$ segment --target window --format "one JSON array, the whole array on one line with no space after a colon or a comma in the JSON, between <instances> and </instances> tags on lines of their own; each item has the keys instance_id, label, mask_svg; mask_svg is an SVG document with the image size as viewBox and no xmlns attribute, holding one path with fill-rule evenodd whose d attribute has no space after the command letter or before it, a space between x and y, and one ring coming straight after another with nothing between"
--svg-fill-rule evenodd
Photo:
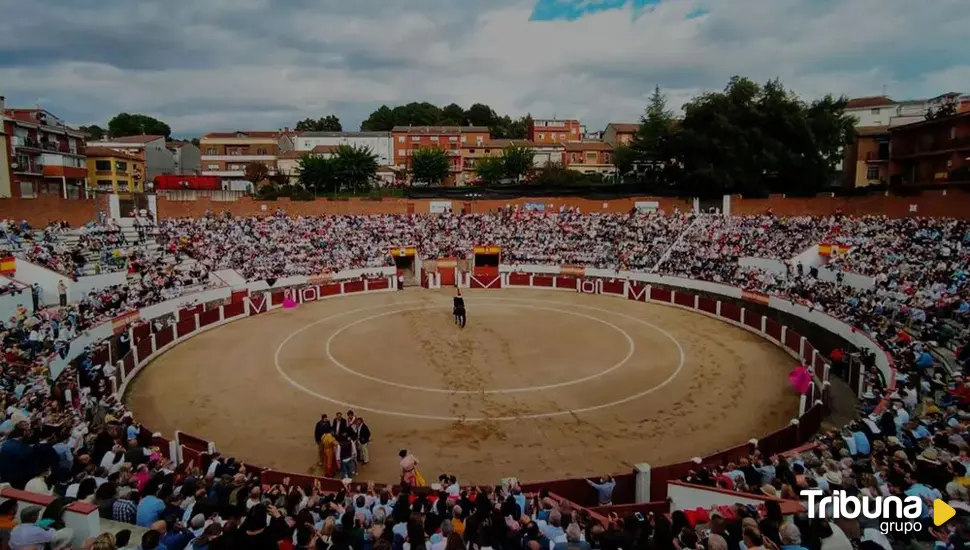
<instances>
[{"instance_id":1,"label":"window","mask_svg":"<svg viewBox=\"0 0 970 550\"><path fill-rule=\"evenodd\" d=\"M490 149L485 149L484 152L486 154L490 154Z\"/></svg>"},{"instance_id":2,"label":"window","mask_svg":"<svg viewBox=\"0 0 970 550\"><path fill-rule=\"evenodd\" d=\"M572 128L570 131L571 134L575 134L577 133L577 129L576 128Z\"/></svg>"},{"instance_id":3,"label":"window","mask_svg":"<svg viewBox=\"0 0 970 550\"><path fill-rule=\"evenodd\" d=\"M956 127L954 126L950 128L950 138L951 140L955 140L956 138Z\"/></svg>"},{"instance_id":4,"label":"window","mask_svg":"<svg viewBox=\"0 0 970 550\"><path fill-rule=\"evenodd\" d=\"M878 108L872 108L871 110L871 114L874 115L879 115L880 113L880 109Z\"/></svg>"},{"instance_id":5,"label":"window","mask_svg":"<svg viewBox=\"0 0 970 550\"><path fill-rule=\"evenodd\" d=\"M217 164L208 164L207 167L208 170L217 170L219 169L219 165Z\"/></svg>"},{"instance_id":6,"label":"window","mask_svg":"<svg viewBox=\"0 0 970 550\"><path fill-rule=\"evenodd\" d=\"M457 142L458 140L457 136L450 136L449 138L449 142Z\"/></svg>"},{"instance_id":7,"label":"window","mask_svg":"<svg viewBox=\"0 0 970 550\"><path fill-rule=\"evenodd\" d=\"M947 170L951 170L953 166L953 163L952 158L951 160L947 160Z\"/></svg>"},{"instance_id":8,"label":"window","mask_svg":"<svg viewBox=\"0 0 970 550\"><path fill-rule=\"evenodd\" d=\"M405 136L399 136L398 139L399 142L401 143L405 142Z\"/></svg>"},{"instance_id":9,"label":"window","mask_svg":"<svg viewBox=\"0 0 970 550\"><path fill-rule=\"evenodd\" d=\"M211 147L206 149L206 154L209 155L217 155L216 148Z\"/></svg>"},{"instance_id":10,"label":"window","mask_svg":"<svg viewBox=\"0 0 970 550\"><path fill-rule=\"evenodd\" d=\"M412 136L411 139L412 142L418 142L420 141L420 137L418 136Z\"/></svg>"},{"instance_id":11,"label":"window","mask_svg":"<svg viewBox=\"0 0 970 550\"><path fill-rule=\"evenodd\" d=\"M433 142L438 142L438 136L431 136L430 140Z\"/></svg>"},{"instance_id":12,"label":"window","mask_svg":"<svg viewBox=\"0 0 970 550\"><path fill-rule=\"evenodd\" d=\"M113 190L113 182L110 180L97 180L97 185L99 190Z\"/></svg>"},{"instance_id":13,"label":"window","mask_svg":"<svg viewBox=\"0 0 970 550\"><path fill-rule=\"evenodd\" d=\"M268 153L266 148L258 148L257 151L257 155L267 155Z\"/></svg>"},{"instance_id":14,"label":"window","mask_svg":"<svg viewBox=\"0 0 970 550\"><path fill-rule=\"evenodd\" d=\"M244 165L240 164L232 164L228 165L228 170L233 171L240 171L244 170Z\"/></svg>"},{"instance_id":15,"label":"window","mask_svg":"<svg viewBox=\"0 0 970 550\"><path fill-rule=\"evenodd\" d=\"M472 148L473 149L469 149L469 153L471 154L475 154L476 153L476 149Z\"/></svg>"},{"instance_id":16,"label":"window","mask_svg":"<svg viewBox=\"0 0 970 550\"><path fill-rule=\"evenodd\" d=\"M879 180L879 167L868 167L867 172L867 180Z\"/></svg>"},{"instance_id":17,"label":"window","mask_svg":"<svg viewBox=\"0 0 970 550\"><path fill-rule=\"evenodd\" d=\"M35 187L33 182L21 181L20 184L21 198L36 198L37 194L36 193Z\"/></svg>"},{"instance_id":18,"label":"window","mask_svg":"<svg viewBox=\"0 0 970 550\"><path fill-rule=\"evenodd\" d=\"M111 172L111 162L107 160L95 160L95 167L96 171L104 171Z\"/></svg>"},{"instance_id":19,"label":"window","mask_svg":"<svg viewBox=\"0 0 970 550\"><path fill-rule=\"evenodd\" d=\"M559 136L560 140L562 140L566 139L566 135L564 134L560 134Z\"/></svg>"},{"instance_id":20,"label":"window","mask_svg":"<svg viewBox=\"0 0 970 550\"><path fill-rule=\"evenodd\" d=\"M116 170L119 172L126 172L127 170L127 163L122 161L117 161L116 164Z\"/></svg>"},{"instance_id":21,"label":"window","mask_svg":"<svg viewBox=\"0 0 970 550\"><path fill-rule=\"evenodd\" d=\"M118 183L118 191L121 192L128 192L129 190L129 184L127 180L119 180Z\"/></svg>"},{"instance_id":22,"label":"window","mask_svg":"<svg viewBox=\"0 0 970 550\"><path fill-rule=\"evenodd\" d=\"M545 134L543 133L538 134L538 140L544 140L545 138Z\"/></svg>"}]
</instances>

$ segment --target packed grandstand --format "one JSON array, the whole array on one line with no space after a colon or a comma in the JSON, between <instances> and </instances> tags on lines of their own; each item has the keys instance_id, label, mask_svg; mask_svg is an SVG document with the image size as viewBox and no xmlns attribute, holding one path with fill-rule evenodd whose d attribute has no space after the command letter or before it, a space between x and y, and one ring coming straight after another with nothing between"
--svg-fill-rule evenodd
<instances>
[{"instance_id":1,"label":"packed grandstand","mask_svg":"<svg viewBox=\"0 0 970 550\"><path fill-rule=\"evenodd\" d=\"M918 496L928 505L941 498L959 511L970 513L970 434L970 382L962 374L970 362L967 329L970 318L970 223L932 218L723 216L660 213L590 214L568 209L546 213L507 208L484 214L291 217L282 212L256 219L213 214L197 219L171 219L133 232L110 223L71 228L59 222L40 229L12 220L0 222L0 239L10 253L72 277L93 271L128 270L126 282L59 305L19 309L3 326L2 400L5 413L0 450L0 479L14 488L57 497L43 512L0 503L0 548L25 541L68 549L76 535L64 520L64 509L75 500L97 506L101 518L148 528L101 537L102 548L301 548L372 549L549 548L655 549L826 548L898 548L915 541L936 541L958 548L970 541L970 527L958 521L936 529L926 514L920 533L881 533L878 523L864 518L827 521L798 515L788 522L778 501L799 500L799 490L811 488L867 496ZM820 433L799 453L770 456L756 451L730 462L698 464L683 475L688 483L780 498L763 507L731 506L702 511L664 513L663 501L648 517L630 508L596 508L605 514L590 513L585 506L630 504L613 498L611 480L595 481L586 496L563 500L536 485L521 486L509 479L495 487L467 488L446 476L430 487L318 486L290 481L265 485L258 469L219 455L176 465L115 397L111 382L115 368L96 345L80 352L69 368L51 380L50 358L66 355L77 335L134 310L225 282L209 275L229 268L251 281L393 265L388 250L407 244L427 258L463 258L483 242L501 247L503 264L579 265L621 273L634 270L721 283L811 306L871 335L890 354L896 371L893 389L870 368L860 399L858 419L839 429ZM847 249L827 260L829 277L792 259L821 242ZM826 349L834 373L846 371L854 349ZM743 261L747 258L782 261L787 269L771 271ZM865 275L873 284L849 284L848 274ZM16 521L36 526L14 528Z\"/></svg>"}]
</instances>

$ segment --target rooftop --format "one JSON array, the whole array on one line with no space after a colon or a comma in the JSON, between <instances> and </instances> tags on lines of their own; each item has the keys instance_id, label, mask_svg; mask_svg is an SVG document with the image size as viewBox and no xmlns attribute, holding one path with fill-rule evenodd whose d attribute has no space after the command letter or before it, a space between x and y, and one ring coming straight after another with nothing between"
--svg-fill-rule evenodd
<instances>
[{"instance_id":1,"label":"rooftop","mask_svg":"<svg viewBox=\"0 0 970 550\"><path fill-rule=\"evenodd\" d=\"M112 138L108 138L101 141L107 143L144 144L146 144L160 139L165 140L164 136L158 135L136 135L134 136L128 136Z\"/></svg>"},{"instance_id":2,"label":"rooftop","mask_svg":"<svg viewBox=\"0 0 970 550\"><path fill-rule=\"evenodd\" d=\"M299 137L334 137L338 138L343 137L385 137L389 138L392 134L389 132L371 131L350 131L342 132L321 131L319 132L303 132L299 134Z\"/></svg>"},{"instance_id":3,"label":"rooftop","mask_svg":"<svg viewBox=\"0 0 970 550\"><path fill-rule=\"evenodd\" d=\"M95 146L90 146L86 148L86 156L89 158L104 157L117 158L121 158L129 160L140 161L144 160L140 156L123 151L107 147Z\"/></svg>"},{"instance_id":4,"label":"rooftop","mask_svg":"<svg viewBox=\"0 0 970 550\"><path fill-rule=\"evenodd\" d=\"M446 134L475 133L490 132L489 128L485 127L471 126L396 126L392 128L392 132L405 132L411 134L437 135Z\"/></svg>"},{"instance_id":5,"label":"rooftop","mask_svg":"<svg viewBox=\"0 0 970 550\"><path fill-rule=\"evenodd\" d=\"M849 109L855 109L876 107L896 105L896 102L887 96L872 96L868 97L854 98L848 101L846 108Z\"/></svg>"},{"instance_id":6,"label":"rooftop","mask_svg":"<svg viewBox=\"0 0 970 550\"><path fill-rule=\"evenodd\" d=\"M277 131L259 131L243 130L245 131L227 132L219 132L207 133L201 139L255 139L262 138L277 139L284 133Z\"/></svg>"},{"instance_id":7,"label":"rooftop","mask_svg":"<svg viewBox=\"0 0 970 550\"><path fill-rule=\"evenodd\" d=\"M855 128L857 136L864 137L868 137L887 134L889 133L889 126L861 126Z\"/></svg>"},{"instance_id":8,"label":"rooftop","mask_svg":"<svg viewBox=\"0 0 970 550\"><path fill-rule=\"evenodd\" d=\"M640 125L637 123L621 123L613 122L606 125L608 130L611 126L618 133L636 133L639 129Z\"/></svg>"}]
</instances>

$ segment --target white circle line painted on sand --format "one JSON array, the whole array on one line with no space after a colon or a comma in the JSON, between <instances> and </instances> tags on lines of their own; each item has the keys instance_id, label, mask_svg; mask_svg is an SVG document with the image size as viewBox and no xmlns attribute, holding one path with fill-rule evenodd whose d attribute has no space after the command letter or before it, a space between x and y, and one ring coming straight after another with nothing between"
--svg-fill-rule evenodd
<instances>
[{"instance_id":1,"label":"white circle line painted on sand","mask_svg":"<svg viewBox=\"0 0 970 550\"><path fill-rule=\"evenodd\" d=\"M344 371L361 378L385 385L404 389L434 393L453 394L471 394L475 395L488 394L507 394L531 392L561 388L589 381L606 375L624 366L635 353L636 345L629 333L614 324L590 315L557 308L519 304L512 307L551 311L576 316L601 323L617 331L627 340L628 350L624 358L606 369L581 378L546 385L514 388L473 390L464 390L435 388L405 384L387 380L360 372L345 365L333 356L331 347L334 339L347 329L365 322L403 312L430 309L444 308L448 306L438 306L432 305L395 310L365 317L347 324L335 331L328 339L325 346L325 354L333 365ZM477 304L480 306L502 306L502 304Z\"/></svg>"},{"instance_id":2,"label":"white circle line painted on sand","mask_svg":"<svg viewBox=\"0 0 970 550\"><path fill-rule=\"evenodd\" d=\"M289 340L310 327L338 317L357 312L417 302L415 301L364 307L335 314L310 324L288 335L278 347L274 355L274 362L277 372L293 387L307 394L330 403L351 409L390 416L416 419L455 422L508 421L527 419L542 419L593 412L620 405L642 398L669 385L682 372L685 362L685 354L682 346L676 338L665 330L639 318L615 311L572 303L520 298L490 298L484 297L479 299L487 300L550 303L575 307L616 315L653 328L671 340L679 351L679 364L671 375L659 384L641 392L610 402L592 406L553 412L511 416L489 417L443 416L392 411L359 405L327 396L304 386L293 379L282 370L279 363L279 353ZM477 299L467 302L475 303Z\"/></svg>"}]
</instances>

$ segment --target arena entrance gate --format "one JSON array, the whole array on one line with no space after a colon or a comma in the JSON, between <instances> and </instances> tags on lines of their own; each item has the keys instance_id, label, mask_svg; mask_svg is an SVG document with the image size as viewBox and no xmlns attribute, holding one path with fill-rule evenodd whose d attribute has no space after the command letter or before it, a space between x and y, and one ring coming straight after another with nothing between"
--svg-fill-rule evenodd
<instances>
[{"instance_id":1,"label":"arena entrance gate","mask_svg":"<svg viewBox=\"0 0 970 550\"><path fill-rule=\"evenodd\" d=\"M501 258L501 251L500 247L492 245L484 245L474 247L474 262L473 269L468 281L471 288L501 288L501 279L499 271L499 266Z\"/></svg>"},{"instance_id":2,"label":"arena entrance gate","mask_svg":"<svg viewBox=\"0 0 970 550\"><path fill-rule=\"evenodd\" d=\"M416 247L404 247L400 248L394 248L389 251L392 257L396 268L396 273L399 280L402 278L405 285L412 285L419 284L416 278L418 271L417 266Z\"/></svg>"},{"instance_id":3,"label":"arena entrance gate","mask_svg":"<svg viewBox=\"0 0 970 550\"><path fill-rule=\"evenodd\" d=\"M453 258L443 258L436 261L437 270L440 276L440 283L442 287L455 286L457 282L456 277L457 260Z\"/></svg>"}]
</instances>

